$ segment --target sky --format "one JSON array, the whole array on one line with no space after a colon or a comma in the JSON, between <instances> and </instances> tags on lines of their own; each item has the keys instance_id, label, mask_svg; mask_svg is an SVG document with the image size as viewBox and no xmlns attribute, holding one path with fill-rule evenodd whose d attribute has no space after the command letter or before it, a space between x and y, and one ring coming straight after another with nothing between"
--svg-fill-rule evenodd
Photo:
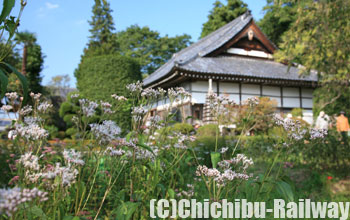
<instances>
[{"instance_id":1,"label":"sky","mask_svg":"<svg viewBox=\"0 0 350 220\"><path fill-rule=\"evenodd\" d=\"M92 7L95 0L28 0L22 16L19 31L29 31L35 33L45 55L44 68L42 72L43 80L43 84L47 85L53 76L68 74L71 78L71 87L75 87L76 80L74 77L74 71L78 65L84 48L88 42L89 30L90 27L88 23L92 15ZM132 25L137 24L140 26L149 26L151 30L157 31L163 36L167 35L171 37L184 34L189 34L192 38L193 42L197 41L201 32L202 24L206 22L209 12L213 7L214 0L109 0L113 13L112 13L117 31L121 31ZM266 0L243 0L247 4L252 13L255 20L260 20L263 16L262 8L266 5ZM16 7L12 15L16 15L20 7ZM16 4L19 5L19 0L16 0Z\"/></svg>"}]
</instances>

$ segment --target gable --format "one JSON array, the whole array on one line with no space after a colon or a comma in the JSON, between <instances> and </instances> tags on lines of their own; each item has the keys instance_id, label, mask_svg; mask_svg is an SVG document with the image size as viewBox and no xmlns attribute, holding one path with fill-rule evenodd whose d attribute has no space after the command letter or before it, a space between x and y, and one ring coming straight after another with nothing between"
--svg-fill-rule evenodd
<instances>
[{"instance_id":1,"label":"gable","mask_svg":"<svg viewBox=\"0 0 350 220\"><path fill-rule=\"evenodd\" d=\"M252 19L240 32L227 42L219 48L207 55L209 57L215 57L221 55L233 55L231 54L251 56L248 54L254 54L254 53L258 54L260 53L265 55L261 57L270 58L277 48L266 36L255 23ZM248 51L245 55L244 51Z\"/></svg>"}]
</instances>

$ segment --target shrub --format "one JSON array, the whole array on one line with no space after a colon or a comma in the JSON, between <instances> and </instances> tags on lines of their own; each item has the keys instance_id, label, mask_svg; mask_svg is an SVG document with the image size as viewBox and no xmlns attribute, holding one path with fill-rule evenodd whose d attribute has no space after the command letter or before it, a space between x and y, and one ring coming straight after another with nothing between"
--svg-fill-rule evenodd
<instances>
[{"instance_id":1,"label":"shrub","mask_svg":"<svg viewBox=\"0 0 350 220\"><path fill-rule=\"evenodd\" d=\"M75 73L77 80L77 86L81 94L89 100L100 100L107 101L113 104L112 94L115 94L129 97L129 93L125 89L126 85L142 79L140 71L140 67L138 63L135 59L119 55L114 54L112 55L107 55L88 57L84 58ZM116 121L119 126L125 131L130 129L131 120L130 111L130 104L125 103L123 108L114 114L112 120Z\"/></svg>"},{"instance_id":2,"label":"shrub","mask_svg":"<svg viewBox=\"0 0 350 220\"><path fill-rule=\"evenodd\" d=\"M193 146L200 161L202 163L206 165L211 167L211 158L210 153L215 151L216 138L215 135L202 135L197 138L195 142L193 142ZM226 139L222 137L218 137L218 149L222 148L227 146Z\"/></svg>"},{"instance_id":3,"label":"shrub","mask_svg":"<svg viewBox=\"0 0 350 220\"><path fill-rule=\"evenodd\" d=\"M75 139L75 137L78 132L79 131L75 128L71 128L67 129L65 133L67 133L65 134L69 136L74 139Z\"/></svg>"},{"instance_id":4,"label":"shrub","mask_svg":"<svg viewBox=\"0 0 350 220\"><path fill-rule=\"evenodd\" d=\"M302 117L303 115L303 110L300 108L296 108L292 109L291 113L293 117Z\"/></svg>"},{"instance_id":5,"label":"shrub","mask_svg":"<svg viewBox=\"0 0 350 220\"><path fill-rule=\"evenodd\" d=\"M215 138L218 127L216 124L206 124L208 125L204 125L199 128L198 128L197 132L197 136L211 136Z\"/></svg>"},{"instance_id":6,"label":"shrub","mask_svg":"<svg viewBox=\"0 0 350 220\"><path fill-rule=\"evenodd\" d=\"M188 134L194 131L194 129L192 125L187 123L177 123L173 125L172 130L176 132L178 132L184 134Z\"/></svg>"}]
</instances>

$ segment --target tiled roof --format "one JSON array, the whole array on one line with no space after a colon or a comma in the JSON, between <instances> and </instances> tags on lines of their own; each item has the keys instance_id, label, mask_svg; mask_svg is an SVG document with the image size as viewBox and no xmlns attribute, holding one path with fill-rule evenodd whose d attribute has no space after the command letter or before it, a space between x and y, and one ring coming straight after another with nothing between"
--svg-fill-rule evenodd
<instances>
[{"instance_id":1,"label":"tiled roof","mask_svg":"<svg viewBox=\"0 0 350 220\"><path fill-rule=\"evenodd\" d=\"M175 54L173 56L170 60L146 78L143 82L146 87L165 77L172 72L175 68L189 71L206 73L235 75L270 78L294 80L300 80L297 68L291 67L288 72L288 66L269 60L264 60L244 58L234 57L219 57L211 58L205 56L219 48L233 38L251 22L253 18L249 13L245 13L234 20L195 43ZM313 77L308 77L303 80L317 81L317 78Z\"/></svg>"},{"instance_id":2,"label":"tiled roof","mask_svg":"<svg viewBox=\"0 0 350 220\"><path fill-rule=\"evenodd\" d=\"M178 69L193 72L197 72L205 74L216 74L220 75L241 76L261 78L274 79L290 80L313 81L317 81L317 75L313 73L307 76L303 76L303 77L299 75L299 68L293 66L289 67L288 66L271 60L253 59L254 58L239 57L233 56L235 57L211 57L197 58L191 62L187 63L188 64L178 66Z\"/></svg>"}]
</instances>

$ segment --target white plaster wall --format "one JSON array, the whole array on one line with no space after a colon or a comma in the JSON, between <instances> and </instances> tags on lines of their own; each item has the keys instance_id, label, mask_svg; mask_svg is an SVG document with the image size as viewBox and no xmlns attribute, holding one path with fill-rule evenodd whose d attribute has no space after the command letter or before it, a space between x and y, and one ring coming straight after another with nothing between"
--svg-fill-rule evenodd
<instances>
[{"instance_id":1,"label":"white plaster wall","mask_svg":"<svg viewBox=\"0 0 350 220\"><path fill-rule=\"evenodd\" d=\"M239 93L239 84L237 83L221 82L219 84L220 93Z\"/></svg>"},{"instance_id":2,"label":"white plaster wall","mask_svg":"<svg viewBox=\"0 0 350 220\"><path fill-rule=\"evenodd\" d=\"M299 88L285 87L283 89L283 96L286 97L299 97Z\"/></svg>"},{"instance_id":3,"label":"white plaster wall","mask_svg":"<svg viewBox=\"0 0 350 220\"><path fill-rule=\"evenodd\" d=\"M254 94L256 96L260 96L260 85L250 84L242 84L242 93Z\"/></svg>"},{"instance_id":4,"label":"white plaster wall","mask_svg":"<svg viewBox=\"0 0 350 220\"><path fill-rule=\"evenodd\" d=\"M305 108L312 108L313 106L313 100L311 99L307 99L303 98L302 101L302 107Z\"/></svg>"},{"instance_id":5,"label":"white plaster wall","mask_svg":"<svg viewBox=\"0 0 350 220\"><path fill-rule=\"evenodd\" d=\"M268 86L263 86L262 90L262 94L265 96L276 96L280 97L281 95L280 87Z\"/></svg>"},{"instance_id":6,"label":"white plaster wall","mask_svg":"<svg viewBox=\"0 0 350 220\"><path fill-rule=\"evenodd\" d=\"M192 92L192 103L203 104L205 103L206 99L206 97L207 93L204 93Z\"/></svg>"},{"instance_id":7,"label":"white plaster wall","mask_svg":"<svg viewBox=\"0 0 350 220\"><path fill-rule=\"evenodd\" d=\"M192 91L195 91L208 92L209 84L209 82L207 81L194 81L196 82L192 82ZM213 92L217 92L217 87L216 82L212 82L212 86Z\"/></svg>"},{"instance_id":8,"label":"white plaster wall","mask_svg":"<svg viewBox=\"0 0 350 220\"><path fill-rule=\"evenodd\" d=\"M218 95L223 96L227 96L228 94L229 99L232 100L237 104L241 103L240 102L239 94L231 94L221 93Z\"/></svg>"},{"instance_id":9,"label":"white plaster wall","mask_svg":"<svg viewBox=\"0 0 350 220\"><path fill-rule=\"evenodd\" d=\"M300 99L298 98L289 98L283 97L283 107L294 108L299 108L300 106Z\"/></svg>"},{"instance_id":10,"label":"white plaster wall","mask_svg":"<svg viewBox=\"0 0 350 220\"><path fill-rule=\"evenodd\" d=\"M303 87L302 92L302 97L312 98L313 96L313 91L315 90L311 89L304 89Z\"/></svg>"},{"instance_id":11,"label":"white plaster wall","mask_svg":"<svg viewBox=\"0 0 350 220\"><path fill-rule=\"evenodd\" d=\"M277 103L277 107L281 107L281 98L280 97L276 98L278 97L272 97L266 96L268 97L272 100L275 100Z\"/></svg>"}]
</instances>

